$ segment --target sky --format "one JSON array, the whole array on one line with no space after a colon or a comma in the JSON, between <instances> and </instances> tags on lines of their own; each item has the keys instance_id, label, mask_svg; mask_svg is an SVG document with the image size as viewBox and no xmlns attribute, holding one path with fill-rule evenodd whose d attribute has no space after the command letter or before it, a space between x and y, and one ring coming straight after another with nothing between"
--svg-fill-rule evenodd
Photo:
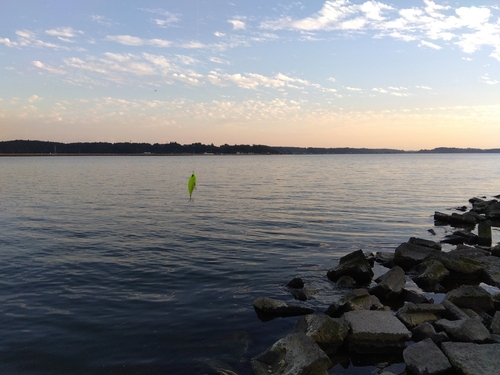
<instances>
[{"instance_id":1,"label":"sky","mask_svg":"<svg viewBox=\"0 0 500 375\"><path fill-rule=\"evenodd\" d=\"M411 150L451 147L500 148L500 3L496 0L442 1L418 0L349 1L201 0L105 0L0 0L0 140L26 139L65 142L117 142L233 144L261 144L273 146L393 148Z\"/></svg>"}]
</instances>

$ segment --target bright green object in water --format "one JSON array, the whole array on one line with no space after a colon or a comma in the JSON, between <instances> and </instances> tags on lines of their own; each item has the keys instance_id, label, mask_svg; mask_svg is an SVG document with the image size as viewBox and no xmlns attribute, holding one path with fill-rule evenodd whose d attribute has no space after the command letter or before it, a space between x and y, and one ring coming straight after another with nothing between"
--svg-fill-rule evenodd
<instances>
[{"instance_id":1,"label":"bright green object in water","mask_svg":"<svg viewBox=\"0 0 500 375\"><path fill-rule=\"evenodd\" d=\"M188 182L188 190L190 198L190 202L192 200L191 196L192 196L193 191L196 187L196 176L193 171L193 173L189 179Z\"/></svg>"}]
</instances>

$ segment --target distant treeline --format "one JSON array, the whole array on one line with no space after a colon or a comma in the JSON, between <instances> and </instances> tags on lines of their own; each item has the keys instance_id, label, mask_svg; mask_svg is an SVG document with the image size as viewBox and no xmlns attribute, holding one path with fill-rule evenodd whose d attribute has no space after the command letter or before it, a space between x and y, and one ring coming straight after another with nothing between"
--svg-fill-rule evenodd
<instances>
[{"instance_id":1,"label":"distant treeline","mask_svg":"<svg viewBox=\"0 0 500 375\"><path fill-rule=\"evenodd\" d=\"M271 147L263 145L226 145L217 146L198 143L183 145L176 142L172 142L164 144L132 143L109 143L103 142L65 143L42 141L17 140L0 142L0 154L165 154L170 155L193 154L276 154L280 152Z\"/></svg>"},{"instance_id":2,"label":"distant treeline","mask_svg":"<svg viewBox=\"0 0 500 375\"><path fill-rule=\"evenodd\" d=\"M182 145L176 142L172 142L163 144L135 143L124 142L120 143L94 142L62 143L58 142L27 140L0 141L0 154L128 154L158 154L162 155L203 154L390 154L413 153L500 153L500 148L495 149L457 148L436 148L431 150L407 151L394 149L346 148L279 147L274 147L263 145L230 145L226 144L218 146L195 143Z\"/></svg>"}]
</instances>

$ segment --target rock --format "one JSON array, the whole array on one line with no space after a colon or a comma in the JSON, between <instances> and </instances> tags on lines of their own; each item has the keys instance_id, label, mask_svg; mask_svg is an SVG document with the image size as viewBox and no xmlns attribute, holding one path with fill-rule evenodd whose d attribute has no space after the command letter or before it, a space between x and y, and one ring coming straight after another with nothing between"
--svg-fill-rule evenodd
<instances>
[{"instance_id":1,"label":"rock","mask_svg":"<svg viewBox=\"0 0 500 375\"><path fill-rule=\"evenodd\" d=\"M312 339L327 353L334 353L342 344L350 328L344 318L335 319L325 315L314 315L310 314L299 319L295 326L295 333L303 333Z\"/></svg>"},{"instance_id":2,"label":"rock","mask_svg":"<svg viewBox=\"0 0 500 375\"><path fill-rule=\"evenodd\" d=\"M394 258L394 262L405 270L409 270L429 257L433 251L440 252L429 247L417 245L407 243L403 243L396 248Z\"/></svg>"},{"instance_id":3,"label":"rock","mask_svg":"<svg viewBox=\"0 0 500 375\"><path fill-rule=\"evenodd\" d=\"M500 245L496 245L495 247L491 248L491 255L496 257L500 257Z\"/></svg>"},{"instance_id":4,"label":"rock","mask_svg":"<svg viewBox=\"0 0 500 375\"><path fill-rule=\"evenodd\" d=\"M496 220L500 219L500 202L493 200L490 204L485 207L485 214L486 218L494 220Z\"/></svg>"},{"instance_id":5,"label":"rock","mask_svg":"<svg viewBox=\"0 0 500 375\"><path fill-rule=\"evenodd\" d=\"M445 299L451 302L458 307L465 308L476 309L480 309L484 311L489 311L494 308L493 299L490 293L489 293L484 289L479 286L471 285L463 285L447 293Z\"/></svg>"},{"instance_id":6,"label":"rock","mask_svg":"<svg viewBox=\"0 0 500 375\"><path fill-rule=\"evenodd\" d=\"M490 332L494 334L500 335L500 311L496 311L490 326Z\"/></svg>"},{"instance_id":7,"label":"rock","mask_svg":"<svg viewBox=\"0 0 500 375\"><path fill-rule=\"evenodd\" d=\"M253 302L253 306L256 311L258 318L264 321L272 319L276 317L283 317L296 316L310 314L314 312L312 309L294 305L288 304L283 301L266 297L260 297Z\"/></svg>"},{"instance_id":8,"label":"rock","mask_svg":"<svg viewBox=\"0 0 500 375\"><path fill-rule=\"evenodd\" d=\"M408 369L412 374L419 375L440 375L450 371L452 367L448 359L434 342L430 339L426 339L407 348L403 352L403 357Z\"/></svg>"},{"instance_id":9,"label":"rock","mask_svg":"<svg viewBox=\"0 0 500 375\"><path fill-rule=\"evenodd\" d=\"M466 241L465 240L462 236L457 236L459 235L451 234L453 235L448 235L440 241L443 243L454 245L462 244Z\"/></svg>"},{"instance_id":10,"label":"rock","mask_svg":"<svg viewBox=\"0 0 500 375\"><path fill-rule=\"evenodd\" d=\"M350 311L369 310L383 310L384 306L376 296L370 295L367 289L356 289L347 295L341 298L333 304L329 306L325 313L326 314L332 317L339 317L346 312Z\"/></svg>"},{"instance_id":11,"label":"rock","mask_svg":"<svg viewBox=\"0 0 500 375\"><path fill-rule=\"evenodd\" d=\"M318 375L326 374L327 369L331 366L331 362L329 358L311 338L302 333L293 333L278 341L264 352L252 358L251 363L255 375L267 375L271 374L290 375Z\"/></svg>"},{"instance_id":12,"label":"rock","mask_svg":"<svg viewBox=\"0 0 500 375\"><path fill-rule=\"evenodd\" d=\"M343 276L339 278L336 283L336 286L341 289L354 289L356 286L356 282L352 277L348 276Z\"/></svg>"},{"instance_id":13,"label":"rock","mask_svg":"<svg viewBox=\"0 0 500 375\"><path fill-rule=\"evenodd\" d=\"M296 289L300 289L304 287L304 283L302 279L300 277L296 277L287 283L287 285L288 287Z\"/></svg>"},{"instance_id":14,"label":"rock","mask_svg":"<svg viewBox=\"0 0 500 375\"><path fill-rule=\"evenodd\" d=\"M375 260L383 266L389 268L393 268L394 264L394 252L377 252L375 255Z\"/></svg>"},{"instance_id":15,"label":"rock","mask_svg":"<svg viewBox=\"0 0 500 375\"><path fill-rule=\"evenodd\" d=\"M444 330L453 341L470 342L474 342L478 343L483 342L490 341L491 337L489 332L485 326L477 319L471 318L467 319L451 321L446 319L437 320L434 324L437 329Z\"/></svg>"},{"instance_id":16,"label":"rock","mask_svg":"<svg viewBox=\"0 0 500 375\"><path fill-rule=\"evenodd\" d=\"M450 215L436 211L434 214L434 221L437 223L449 223L451 218Z\"/></svg>"},{"instance_id":17,"label":"rock","mask_svg":"<svg viewBox=\"0 0 500 375\"><path fill-rule=\"evenodd\" d=\"M294 299L302 301L306 301L308 298L306 294L303 290L299 289L290 289L290 292L294 298Z\"/></svg>"},{"instance_id":18,"label":"rock","mask_svg":"<svg viewBox=\"0 0 500 375\"><path fill-rule=\"evenodd\" d=\"M485 267L481 264L479 260L475 259L475 256L469 256L463 252L459 254L452 251L447 253L443 252L435 251L429 259L435 259L442 263L446 269L450 271L455 278L462 278L480 280L484 278L485 271Z\"/></svg>"},{"instance_id":19,"label":"rock","mask_svg":"<svg viewBox=\"0 0 500 375\"><path fill-rule=\"evenodd\" d=\"M431 287L439 283L447 277L450 273L445 267L442 263L435 259L430 259L421 263L415 267L412 271L418 274L412 278L415 283L422 288Z\"/></svg>"},{"instance_id":20,"label":"rock","mask_svg":"<svg viewBox=\"0 0 500 375\"><path fill-rule=\"evenodd\" d=\"M452 224L456 226L474 226L476 223L476 219L474 215L471 215L467 213L461 214L456 213L452 213L449 220L450 224Z\"/></svg>"},{"instance_id":21,"label":"rock","mask_svg":"<svg viewBox=\"0 0 500 375\"><path fill-rule=\"evenodd\" d=\"M438 243L433 241L414 237L411 237L408 242L408 243L420 246L428 247L437 250L442 250L442 246Z\"/></svg>"},{"instance_id":22,"label":"rock","mask_svg":"<svg viewBox=\"0 0 500 375\"><path fill-rule=\"evenodd\" d=\"M475 234L467 231L461 230L453 232L453 235L458 236L463 238L463 242L469 244L469 245L473 245L478 243L478 236Z\"/></svg>"},{"instance_id":23,"label":"rock","mask_svg":"<svg viewBox=\"0 0 500 375\"><path fill-rule=\"evenodd\" d=\"M327 276L331 281L335 281L342 276L346 275L350 276L355 279L357 283L369 283L371 280L374 274L371 267L366 258L362 250L359 250L340 258L339 263L337 267L328 271Z\"/></svg>"},{"instance_id":24,"label":"rock","mask_svg":"<svg viewBox=\"0 0 500 375\"><path fill-rule=\"evenodd\" d=\"M404 288L406 284L405 272L401 267L395 266L386 273L375 280L378 284L370 289L370 293L376 296L380 299L390 300L396 298L400 295Z\"/></svg>"},{"instance_id":25,"label":"rock","mask_svg":"<svg viewBox=\"0 0 500 375\"><path fill-rule=\"evenodd\" d=\"M412 341L418 342L423 340L429 338L437 345L441 345L442 342L449 341L448 335L444 332L439 332L438 334L435 330L433 325L428 322L425 322L420 325L412 329Z\"/></svg>"},{"instance_id":26,"label":"rock","mask_svg":"<svg viewBox=\"0 0 500 375\"><path fill-rule=\"evenodd\" d=\"M422 303L434 303L433 299L426 296L418 293L418 292L411 290L405 288L402 292L401 294L401 298L405 301L417 304Z\"/></svg>"},{"instance_id":27,"label":"rock","mask_svg":"<svg viewBox=\"0 0 500 375\"><path fill-rule=\"evenodd\" d=\"M500 344L495 344L481 345L470 343L465 343L447 342L442 344L442 350L447 357L454 368L464 375L487 375L498 374L499 370Z\"/></svg>"},{"instance_id":28,"label":"rock","mask_svg":"<svg viewBox=\"0 0 500 375\"><path fill-rule=\"evenodd\" d=\"M443 305L439 304L415 304L409 303L396 312L396 317L404 323L407 328L411 329L425 322L433 322L438 320L442 316L446 313L446 309Z\"/></svg>"},{"instance_id":29,"label":"rock","mask_svg":"<svg viewBox=\"0 0 500 375\"><path fill-rule=\"evenodd\" d=\"M447 312L447 316L453 320L468 319L469 317L468 315L464 313L461 309L448 300L443 300L442 305L446 308Z\"/></svg>"},{"instance_id":30,"label":"rock","mask_svg":"<svg viewBox=\"0 0 500 375\"><path fill-rule=\"evenodd\" d=\"M487 220L478 224L478 244L481 246L485 246L490 247L492 243L492 238L491 221Z\"/></svg>"},{"instance_id":31,"label":"rock","mask_svg":"<svg viewBox=\"0 0 500 375\"><path fill-rule=\"evenodd\" d=\"M345 313L345 318L351 328L346 338L349 349L359 353L381 353L400 352L406 345L406 341L411 338L411 332L389 311L370 311L365 310L361 311L353 311Z\"/></svg>"}]
</instances>

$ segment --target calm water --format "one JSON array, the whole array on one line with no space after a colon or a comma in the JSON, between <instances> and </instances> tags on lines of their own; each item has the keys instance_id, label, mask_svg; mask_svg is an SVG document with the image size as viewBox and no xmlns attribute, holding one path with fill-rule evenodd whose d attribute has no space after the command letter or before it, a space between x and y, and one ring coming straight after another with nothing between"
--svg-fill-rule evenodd
<instances>
[{"instance_id":1,"label":"calm water","mask_svg":"<svg viewBox=\"0 0 500 375\"><path fill-rule=\"evenodd\" d=\"M342 255L360 248L367 251L392 251L411 236L440 240L449 228L435 228L437 236L430 235L433 213L468 204L469 197L500 195L500 155L406 155L131 157L0 157L0 374L202 374L204 363L219 361L231 366L238 374L251 374L249 359L292 331L297 318L277 319L264 323L258 320L251 305L255 297L268 296L294 302L284 285L295 276L302 276L314 297L303 304L321 312L340 296L325 275ZM194 202L188 203L187 180L194 169L199 179ZM365 374L363 367L350 366L346 369L338 365L330 373ZM500 232L494 228L494 242L500 241Z\"/></svg>"}]
</instances>

